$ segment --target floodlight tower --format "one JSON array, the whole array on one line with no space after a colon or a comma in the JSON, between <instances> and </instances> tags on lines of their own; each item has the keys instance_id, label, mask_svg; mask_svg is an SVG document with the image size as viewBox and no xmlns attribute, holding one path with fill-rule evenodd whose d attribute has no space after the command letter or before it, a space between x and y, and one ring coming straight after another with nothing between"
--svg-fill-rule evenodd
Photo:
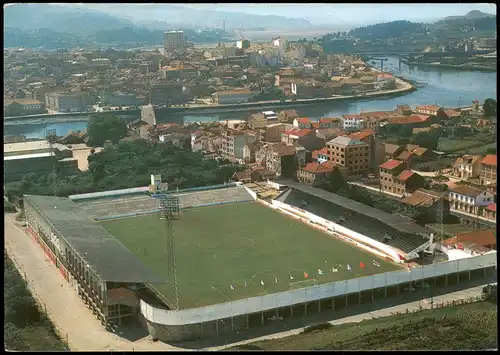
<instances>
[{"instance_id":1,"label":"floodlight tower","mask_svg":"<svg viewBox=\"0 0 500 355\"><path fill-rule=\"evenodd\" d=\"M444 196L442 196L438 201L436 216L436 221L438 230L437 233L437 238L436 238L438 242L442 242L444 233L443 226L443 202ZM441 172L441 157L438 153L437 160L437 169L439 175Z\"/></svg>"},{"instance_id":2,"label":"floodlight tower","mask_svg":"<svg viewBox=\"0 0 500 355\"><path fill-rule=\"evenodd\" d=\"M57 194L57 183L56 164L56 160L53 146L56 141L57 138L55 129L47 129L45 135L45 140L49 143L50 151L53 161L53 168L52 172L53 180L53 191L55 197Z\"/></svg>"},{"instance_id":3,"label":"floodlight tower","mask_svg":"<svg viewBox=\"0 0 500 355\"><path fill-rule=\"evenodd\" d=\"M167 260L167 265L168 281L171 285L174 293L176 309L179 309L179 301L177 280L176 273L176 266L174 242L174 231L172 222L178 215L179 211L179 200L178 196L170 197L167 195L163 195L160 200L160 219L164 219L166 223L166 228L165 253Z\"/></svg>"}]
</instances>

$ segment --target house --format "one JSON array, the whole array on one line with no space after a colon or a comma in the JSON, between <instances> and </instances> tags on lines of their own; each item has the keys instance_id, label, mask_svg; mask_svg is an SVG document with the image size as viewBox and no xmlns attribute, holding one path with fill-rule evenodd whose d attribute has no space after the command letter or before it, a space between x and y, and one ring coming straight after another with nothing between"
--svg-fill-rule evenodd
<instances>
[{"instance_id":1,"label":"house","mask_svg":"<svg viewBox=\"0 0 500 355\"><path fill-rule=\"evenodd\" d=\"M497 154L493 155L486 155L480 162L480 169L479 174L480 184L486 186L490 184L496 183L497 171L496 172L497 166Z\"/></svg>"},{"instance_id":2,"label":"house","mask_svg":"<svg viewBox=\"0 0 500 355\"><path fill-rule=\"evenodd\" d=\"M234 181L245 183L250 183L256 181L261 181L262 179L262 175L260 172L249 169L247 169L247 170L234 173L231 179Z\"/></svg>"},{"instance_id":3,"label":"house","mask_svg":"<svg viewBox=\"0 0 500 355\"><path fill-rule=\"evenodd\" d=\"M496 220L491 220L486 217L486 210L489 206L489 211L491 212L492 207L490 207L494 202L494 195L491 193L485 190L466 185L459 185L454 187L450 188L449 192L450 208L450 213L460 219L460 223L468 225L482 225L491 226L496 225ZM495 215L496 213L496 206L495 209Z\"/></svg>"},{"instance_id":4,"label":"house","mask_svg":"<svg viewBox=\"0 0 500 355\"><path fill-rule=\"evenodd\" d=\"M65 145L72 144L79 144L83 143L83 140L79 135L80 132L70 131L59 139L59 142L62 144L67 144Z\"/></svg>"},{"instance_id":5,"label":"house","mask_svg":"<svg viewBox=\"0 0 500 355\"><path fill-rule=\"evenodd\" d=\"M38 114L45 113L45 109L43 103L37 100L30 99L24 98L18 99L4 99L4 116L8 117Z\"/></svg>"},{"instance_id":6,"label":"house","mask_svg":"<svg viewBox=\"0 0 500 355\"><path fill-rule=\"evenodd\" d=\"M302 129L311 129L311 120L308 118L295 118L293 121L293 126Z\"/></svg>"},{"instance_id":7,"label":"house","mask_svg":"<svg viewBox=\"0 0 500 355\"><path fill-rule=\"evenodd\" d=\"M384 143L385 153L385 160L395 159L400 153L404 151L404 148L401 146L393 144L388 143Z\"/></svg>"},{"instance_id":8,"label":"house","mask_svg":"<svg viewBox=\"0 0 500 355\"><path fill-rule=\"evenodd\" d=\"M410 193L424 186L425 180L422 176L410 170L407 170L405 162L397 160L390 160L380 165L380 186L382 191L387 192L401 196L405 196Z\"/></svg>"},{"instance_id":9,"label":"house","mask_svg":"<svg viewBox=\"0 0 500 355\"><path fill-rule=\"evenodd\" d=\"M323 148L325 145L325 140L316 136L315 132L310 129L300 129L295 127L291 129L282 133L282 142L288 144L299 144L303 147L308 151L311 152L314 150Z\"/></svg>"},{"instance_id":10,"label":"house","mask_svg":"<svg viewBox=\"0 0 500 355\"><path fill-rule=\"evenodd\" d=\"M438 211L440 203L442 203L443 218L447 218L449 214L449 204L448 197L446 192L440 192L428 190L420 188L405 196L401 200L401 202L409 206L414 207L425 207L427 210L427 215L422 217L424 223L431 223L435 222Z\"/></svg>"},{"instance_id":11,"label":"house","mask_svg":"<svg viewBox=\"0 0 500 355\"><path fill-rule=\"evenodd\" d=\"M265 131L263 134L263 140L266 142L281 142L282 140L282 135L284 132L289 130L293 128L294 127L290 124L278 123L274 123L272 124L268 124L265 129Z\"/></svg>"},{"instance_id":12,"label":"house","mask_svg":"<svg viewBox=\"0 0 500 355\"><path fill-rule=\"evenodd\" d=\"M298 117L296 110L291 109L289 110L282 110L278 115L278 119L280 122L287 123L293 123L294 119Z\"/></svg>"},{"instance_id":13,"label":"house","mask_svg":"<svg viewBox=\"0 0 500 355\"><path fill-rule=\"evenodd\" d=\"M438 117L448 120L454 118L460 118L461 116L461 112L451 109L444 109L438 111Z\"/></svg>"},{"instance_id":14,"label":"house","mask_svg":"<svg viewBox=\"0 0 500 355\"><path fill-rule=\"evenodd\" d=\"M429 127L432 123L430 116L426 115L413 114L409 116L401 116L391 117L387 119L387 125L407 125L413 128L417 127L421 128L422 127Z\"/></svg>"},{"instance_id":15,"label":"house","mask_svg":"<svg viewBox=\"0 0 500 355\"><path fill-rule=\"evenodd\" d=\"M306 157L306 152L304 148L299 145L291 145L283 143L270 143L262 145L256 153L256 162L261 164L263 166L276 177L295 178L297 169L305 165Z\"/></svg>"},{"instance_id":16,"label":"house","mask_svg":"<svg viewBox=\"0 0 500 355\"><path fill-rule=\"evenodd\" d=\"M347 131L357 131L361 128L363 120L362 116L356 115L343 115L341 119L342 121L342 128Z\"/></svg>"},{"instance_id":17,"label":"house","mask_svg":"<svg viewBox=\"0 0 500 355\"><path fill-rule=\"evenodd\" d=\"M459 178L463 180L476 179L479 177L480 169L481 156L477 155L465 155L462 157L457 158L453 165L452 170L452 176Z\"/></svg>"},{"instance_id":18,"label":"house","mask_svg":"<svg viewBox=\"0 0 500 355\"><path fill-rule=\"evenodd\" d=\"M319 150L314 150L312 153L312 159L320 164L328 160L329 153L326 147Z\"/></svg>"},{"instance_id":19,"label":"house","mask_svg":"<svg viewBox=\"0 0 500 355\"><path fill-rule=\"evenodd\" d=\"M318 121L319 125L319 129L328 129L339 128L342 124L342 122L340 118L336 117L330 117L328 118L322 118Z\"/></svg>"},{"instance_id":20,"label":"house","mask_svg":"<svg viewBox=\"0 0 500 355\"><path fill-rule=\"evenodd\" d=\"M347 168L348 174L353 175L361 174L369 171L370 167L370 146L366 143L360 140L342 136L339 136L327 142L326 145L329 155L329 160L334 162L337 165Z\"/></svg>"},{"instance_id":21,"label":"house","mask_svg":"<svg viewBox=\"0 0 500 355\"><path fill-rule=\"evenodd\" d=\"M415 155L413 152L406 150L405 150L399 154L395 159L402 161L406 164L406 167L411 168L415 160Z\"/></svg>"},{"instance_id":22,"label":"house","mask_svg":"<svg viewBox=\"0 0 500 355\"><path fill-rule=\"evenodd\" d=\"M254 97L256 93L249 89L236 89L234 90L229 90L219 91L213 94L213 101L217 104L237 104L247 102Z\"/></svg>"},{"instance_id":23,"label":"house","mask_svg":"<svg viewBox=\"0 0 500 355\"><path fill-rule=\"evenodd\" d=\"M476 246L479 246L491 250L497 250L496 231L491 229L487 230L478 230L459 234L451 238L445 240L441 243L448 247L453 247L464 250L470 249L474 250Z\"/></svg>"},{"instance_id":24,"label":"house","mask_svg":"<svg viewBox=\"0 0 500 355\"><path fill-rule=\"evenodd\" d=\"M439 106L435 105L432 105L428 106L417 106L414 111L417 114L433 116L438 116L438 115L441 109L442 110Z\"/></svg>"},{"instance_id":25,"label":"house","mask_svg":"<svg viewBox=\"0 0 500 355\"><path fill-rule=\"evenodd\" d=\"M399 115L410 116L413 112L410 106L408 105L397 105L395 112L396 113Z\"/></svg>"},{"instance_id":26,"label":"house","mask_svg":"<svg viewBox=\"0 0 500 355\"><path fill-rule=\"evenodd\" d=\"M243 161L247 164L254 163L255 161L255 157L256 151L258 148L258 142L256 141L249 141L243 148Z\"/></svg>"},{"instance_id":27,"label":"house","mask_svg":"<svg viewBox=\"0 0 500 355\"><path fill-rule=\"evenodd\" d=\"M304 184L316 186L320 185L321 183L325 181L335 169L341 169L331 161L327 161L322 163L314 162L309 163L305 166L300 168L297 172L297 180ZM339 167L344 170L346 168Z\"/></svg>"},{"instance_id":28,"label":"house","mask_svg":"<svg viewBox=\"0 0 500 355\"><path fill-rule=\"evenodd\" d=\"M261 113L255 113L250 115L248 122L251 128L254 129L258 129L265 128L267 124L267 121L264 113L260 112Z\"/></svg>"}]
</instances>

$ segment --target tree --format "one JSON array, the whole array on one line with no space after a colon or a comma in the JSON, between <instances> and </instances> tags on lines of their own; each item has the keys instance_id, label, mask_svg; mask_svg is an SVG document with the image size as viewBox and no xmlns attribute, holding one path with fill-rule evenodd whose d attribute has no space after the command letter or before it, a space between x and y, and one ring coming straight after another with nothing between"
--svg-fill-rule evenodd
<instances>
[{"instance_id":1,"label":"tree","mask_svg":"<svg viewBox=\"0 0 500 355\"><path fill-rule=\"evenodd\" d=\"M491 118L496 116L497 112L497 102L495 99L489 98L487 99L486 99L483 105L483 110L485 119L486 118Z\"/></svg>"},{"instance_id":2,"label":"tree","mask_svg":"<svg viewBox=\"0 0 500 355\"><path fill-rule=\"evenodd\" d=\"M412 137L411 141L412 143L420 146L421 147L433 150L436 150L438 146L439 140L438 142L439 135L433 132L420 132L418 133Z\"/></svg>"},{"instance_id":3,"label":"tree","mask_svg":"<svg viewBox=\"0 0 500 355\"><path fill-rule=\"evenodd\" d=\"M343 189L345 189L346 185L346 181L345 181L343 176L339 170L340 169L334 168L325 181L322 185L321 187L327 191L335 193Z\"/></svg>"},{"instance_id":4,"label":"tree","mask_svg":"<svg viewBox=\"0 0 500 355\"><path fill-rule=\"evenodd\" d=\"M115 116L107 117L103 115L98 115L91 118L87 126L87 131L89 139L88 145L93 146L102 146L105 141L109 140L116 144L123 138L127 135L127 129L126 125L120 118Z\"/></svg>"}]
</instances>

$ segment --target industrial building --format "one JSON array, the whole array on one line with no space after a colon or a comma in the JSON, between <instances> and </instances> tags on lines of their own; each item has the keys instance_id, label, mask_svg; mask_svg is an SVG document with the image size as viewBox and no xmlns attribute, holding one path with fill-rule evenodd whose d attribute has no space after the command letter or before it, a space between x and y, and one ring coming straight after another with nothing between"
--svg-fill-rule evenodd
<instances>
[{"instance_id":1,"label":"industrial building","mask_svg":"<svg viewBox=\"0 0 500 355\"><path fill-rule=\"evenodd\" d=\"M4 144L4 182L21 180L27 173L42 174L52 173L55 167L59 169L64 174L72 175L78 168L78 162L72 155L72 151L62 144L54 143L51 150L50 143L44 141L33 141L29 142L23 142L8 144Z\"/></svg>"}]
</instances>

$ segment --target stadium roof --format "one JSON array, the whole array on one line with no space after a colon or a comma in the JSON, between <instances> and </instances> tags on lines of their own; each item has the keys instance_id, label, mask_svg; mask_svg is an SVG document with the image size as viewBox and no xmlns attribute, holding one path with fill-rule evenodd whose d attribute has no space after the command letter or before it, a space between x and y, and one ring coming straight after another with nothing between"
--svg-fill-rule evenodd
<instances>
[{"instance_id":1,"label":"stadium roof","mask_svg":"<svg viewBox=\"0 0 500 355\"><path fill-rule=\"evenodd\" d=\"M411 221L398 216L387 213L335 194L316 188L287 180L277 182L290 187L314 198L321 199L331 204L324 208L311 205L311 204L306 207L301 206L297 206L321 217L336 223L340 217L344 217L343 226L351 230L370 237L370 238L399 249L407 253L416 249L428 241L427 232L425 228ZM287 203L294 203L293 199L287 199L287 193L279 199ZM349 219L348 210L358 214L354 217ZM385 241L386 234L390 236L391 240Z\"/></svg>"},{"instance_id":2,"label":"stadium roof","mask_svg":"<svg viewBox=\"0 0 500 355\"><path fill-rule=\"evenodd\" d=\"M101 192L89 193L74 195L70 195L69 198L74 201L87 199L91 199L111 197L117 197L122 196L139 193L144 193L149 192L149 186L144 187L140 187L125 189L114 190Z\"/></svg>"},{"instance_id":3,"label":"stadium roof","mask_svg":"<svg viewBox=\"0 0 500 355\"><path fill-rule=\"evenodd\" d=\"M46 196L24 195L25 199L30 202L57 232L62 239L88 264L90 269L101 279L105 281L137 283L163 283L166 281L157 277L147 268L143 265L135 255L115 238L100 225L89 217L86 212L68 198Z\"/></svg>"}]
</instances>

